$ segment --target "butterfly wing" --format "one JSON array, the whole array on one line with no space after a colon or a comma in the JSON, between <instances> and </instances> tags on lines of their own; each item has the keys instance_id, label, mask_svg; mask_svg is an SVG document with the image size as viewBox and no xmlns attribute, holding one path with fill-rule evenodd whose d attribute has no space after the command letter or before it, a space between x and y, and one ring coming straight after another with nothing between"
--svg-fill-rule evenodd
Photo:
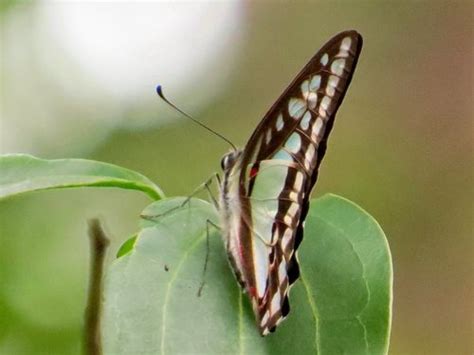
<instances>
[{"instance_id":1,"label":"butterfly wing","mask_svg":"<svg viewBox=\"0 0 474 355\"><path fill-rule=\"evenodd\" d=\"M362 45L362 37L356 31L346 31L337 35L322 47L303 69L271 108L257 127L243 151L239 153L226 175L224 183L226 203L235 207L226 219L231 232L228 237L228 248L230 260L240 282L245 288L251 299L261 333L264 335L273 330L289 311L288 291L290 286L299 277L299 268L295 253L303 237L303 224L308 210L311 191L317 179L318 168L325 153L327 139L333 124L336 112L342 101L352 77Z\"/></svg>"}]
</instances>

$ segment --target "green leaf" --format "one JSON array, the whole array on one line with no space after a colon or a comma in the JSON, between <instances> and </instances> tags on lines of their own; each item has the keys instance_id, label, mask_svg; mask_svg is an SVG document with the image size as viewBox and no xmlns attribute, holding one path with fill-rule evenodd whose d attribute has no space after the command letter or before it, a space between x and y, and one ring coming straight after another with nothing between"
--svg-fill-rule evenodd
<instances>
[{"instance_id":1,"label":"green leaf","mask_svg":"<svg viewBox=\"0 0 474 355\"><path fill-rule=\"evenodd\" d=\"M137 235L133 235L133 236L126 240L120 247L116 255L117 258L119 258L127 254L133 250L135 243L137 239Z\"/></svg>"},{"instance_id":2,"label":"green leaf","mask_svg":"<svg viewBox=\"0 0 474 355\"><path fill-rule=\"evenodd\" d=\"M388 347L391 317L392 273L390 252L383 232L375 220L352 202L332 194L312 202L305 228L305 237L299 250L301 277L295 284L290 293L291 312L274 333L263 338L259 335L249 301L241 291L231 271L219 232L213 227L209 236L209 262L205 277L205 285L201 297L196 296L201 283L206 251L206 220L218 221L217 211L208 202L192 199L189 205L174 210L184 199L172 199L160 201L149 206L143 214L149 216L162 215L140 232L132 251L114 262L106 278L103 329L104 350L106 354L154 353L159 354L195 353L215 354L230 353L255 354L344 354L386 354Z\"/></svg>"},{"instance_id":3,"label":"green leaf","mask_svg":"<svg viewBox=\"0 0 474 355\"><path fill-rule=\"evenodd\" d=\"M155 200L163 198L164 194L153 182L137 172L110 164L90 160L76 159L43 160L30 155L17 154L13 155L5 155L0 157L0 199L9 197L28 192L49 189L80 187L115 187L142 191Z\"/></svg>"}]
</instances>

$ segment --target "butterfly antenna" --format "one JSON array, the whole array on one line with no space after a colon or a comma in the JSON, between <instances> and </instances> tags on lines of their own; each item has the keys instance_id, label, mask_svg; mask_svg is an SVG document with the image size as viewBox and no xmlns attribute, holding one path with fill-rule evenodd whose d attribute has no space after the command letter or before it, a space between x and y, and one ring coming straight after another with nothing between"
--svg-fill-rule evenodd
<instances>
[{"instance_id":1,"label":"butterfly antenna","mask_svg":"<svg viewBox=\"0 0 474 355\"><path fill-rule=\"evenodd\" d=\"M235 150L237 150L236 146L228 139L219 133L205 125L180 109L175 105L168 100L163 94L161 85L158 85L156 89L157 93L163 101L167 103L170 106L194 122L222 139L226 142Z\"/></svg>"}]
</instances>

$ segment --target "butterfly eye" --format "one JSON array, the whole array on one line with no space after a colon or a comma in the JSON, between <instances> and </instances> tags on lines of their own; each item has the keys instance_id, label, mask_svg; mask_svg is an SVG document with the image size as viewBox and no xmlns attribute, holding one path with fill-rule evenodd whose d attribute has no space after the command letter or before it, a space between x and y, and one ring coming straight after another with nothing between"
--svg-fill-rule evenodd
<instances>
[{"instance_id":1,"label":"butterfly eye","mask_svg":"<svg viewBox=\"0 0 474 355\"><path fill-rule=\"evenodd\" d=\"M221 163L221 167L223 171L225 171L227 166L228 166L228 155L226 155L222 158Z\"/></svg>"},{"instance_id":2,"label":"butterfly eye","mask_svg":"<svg viewBox=\"0 0 474 355\"><path fill-rule=\"evenodd\" d=\"M233 167L240 153L236 151L232 151L224 156L221 161L221 167L223 171L226 171Z\"/></svg>"}]
</instances>

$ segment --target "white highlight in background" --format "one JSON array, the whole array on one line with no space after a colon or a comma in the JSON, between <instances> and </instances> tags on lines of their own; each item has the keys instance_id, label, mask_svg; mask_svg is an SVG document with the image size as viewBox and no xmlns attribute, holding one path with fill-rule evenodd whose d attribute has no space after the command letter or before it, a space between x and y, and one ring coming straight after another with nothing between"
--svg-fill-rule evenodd
<instances>
[{"instance_id":1,"label":"white highlight in background","mask_svg":"<svg viewBox=\"0 0 474 355\"><path fill-rule=\"evenodd\" d=\"M0 152L26 152L40 154L64 148L61 155L75 154L77 149L82 150L81 141L86 133L92 150L95 142L102 140L116 126L140 127L160 123L156 117L165 118L170 114L159 114L160 105L154 91L157 84L162 84L168 96L195 112L220 92L233 67L229 64L236 55L239 41L238 35L243 5L237 2L188 2L184 3L128 2L41 2L35 5L19 6L11 10L4 20L3 67L3 81ZM132 121L122 119L129 117L126 112L137 112Z\"/></svg>"}]
</instances>

